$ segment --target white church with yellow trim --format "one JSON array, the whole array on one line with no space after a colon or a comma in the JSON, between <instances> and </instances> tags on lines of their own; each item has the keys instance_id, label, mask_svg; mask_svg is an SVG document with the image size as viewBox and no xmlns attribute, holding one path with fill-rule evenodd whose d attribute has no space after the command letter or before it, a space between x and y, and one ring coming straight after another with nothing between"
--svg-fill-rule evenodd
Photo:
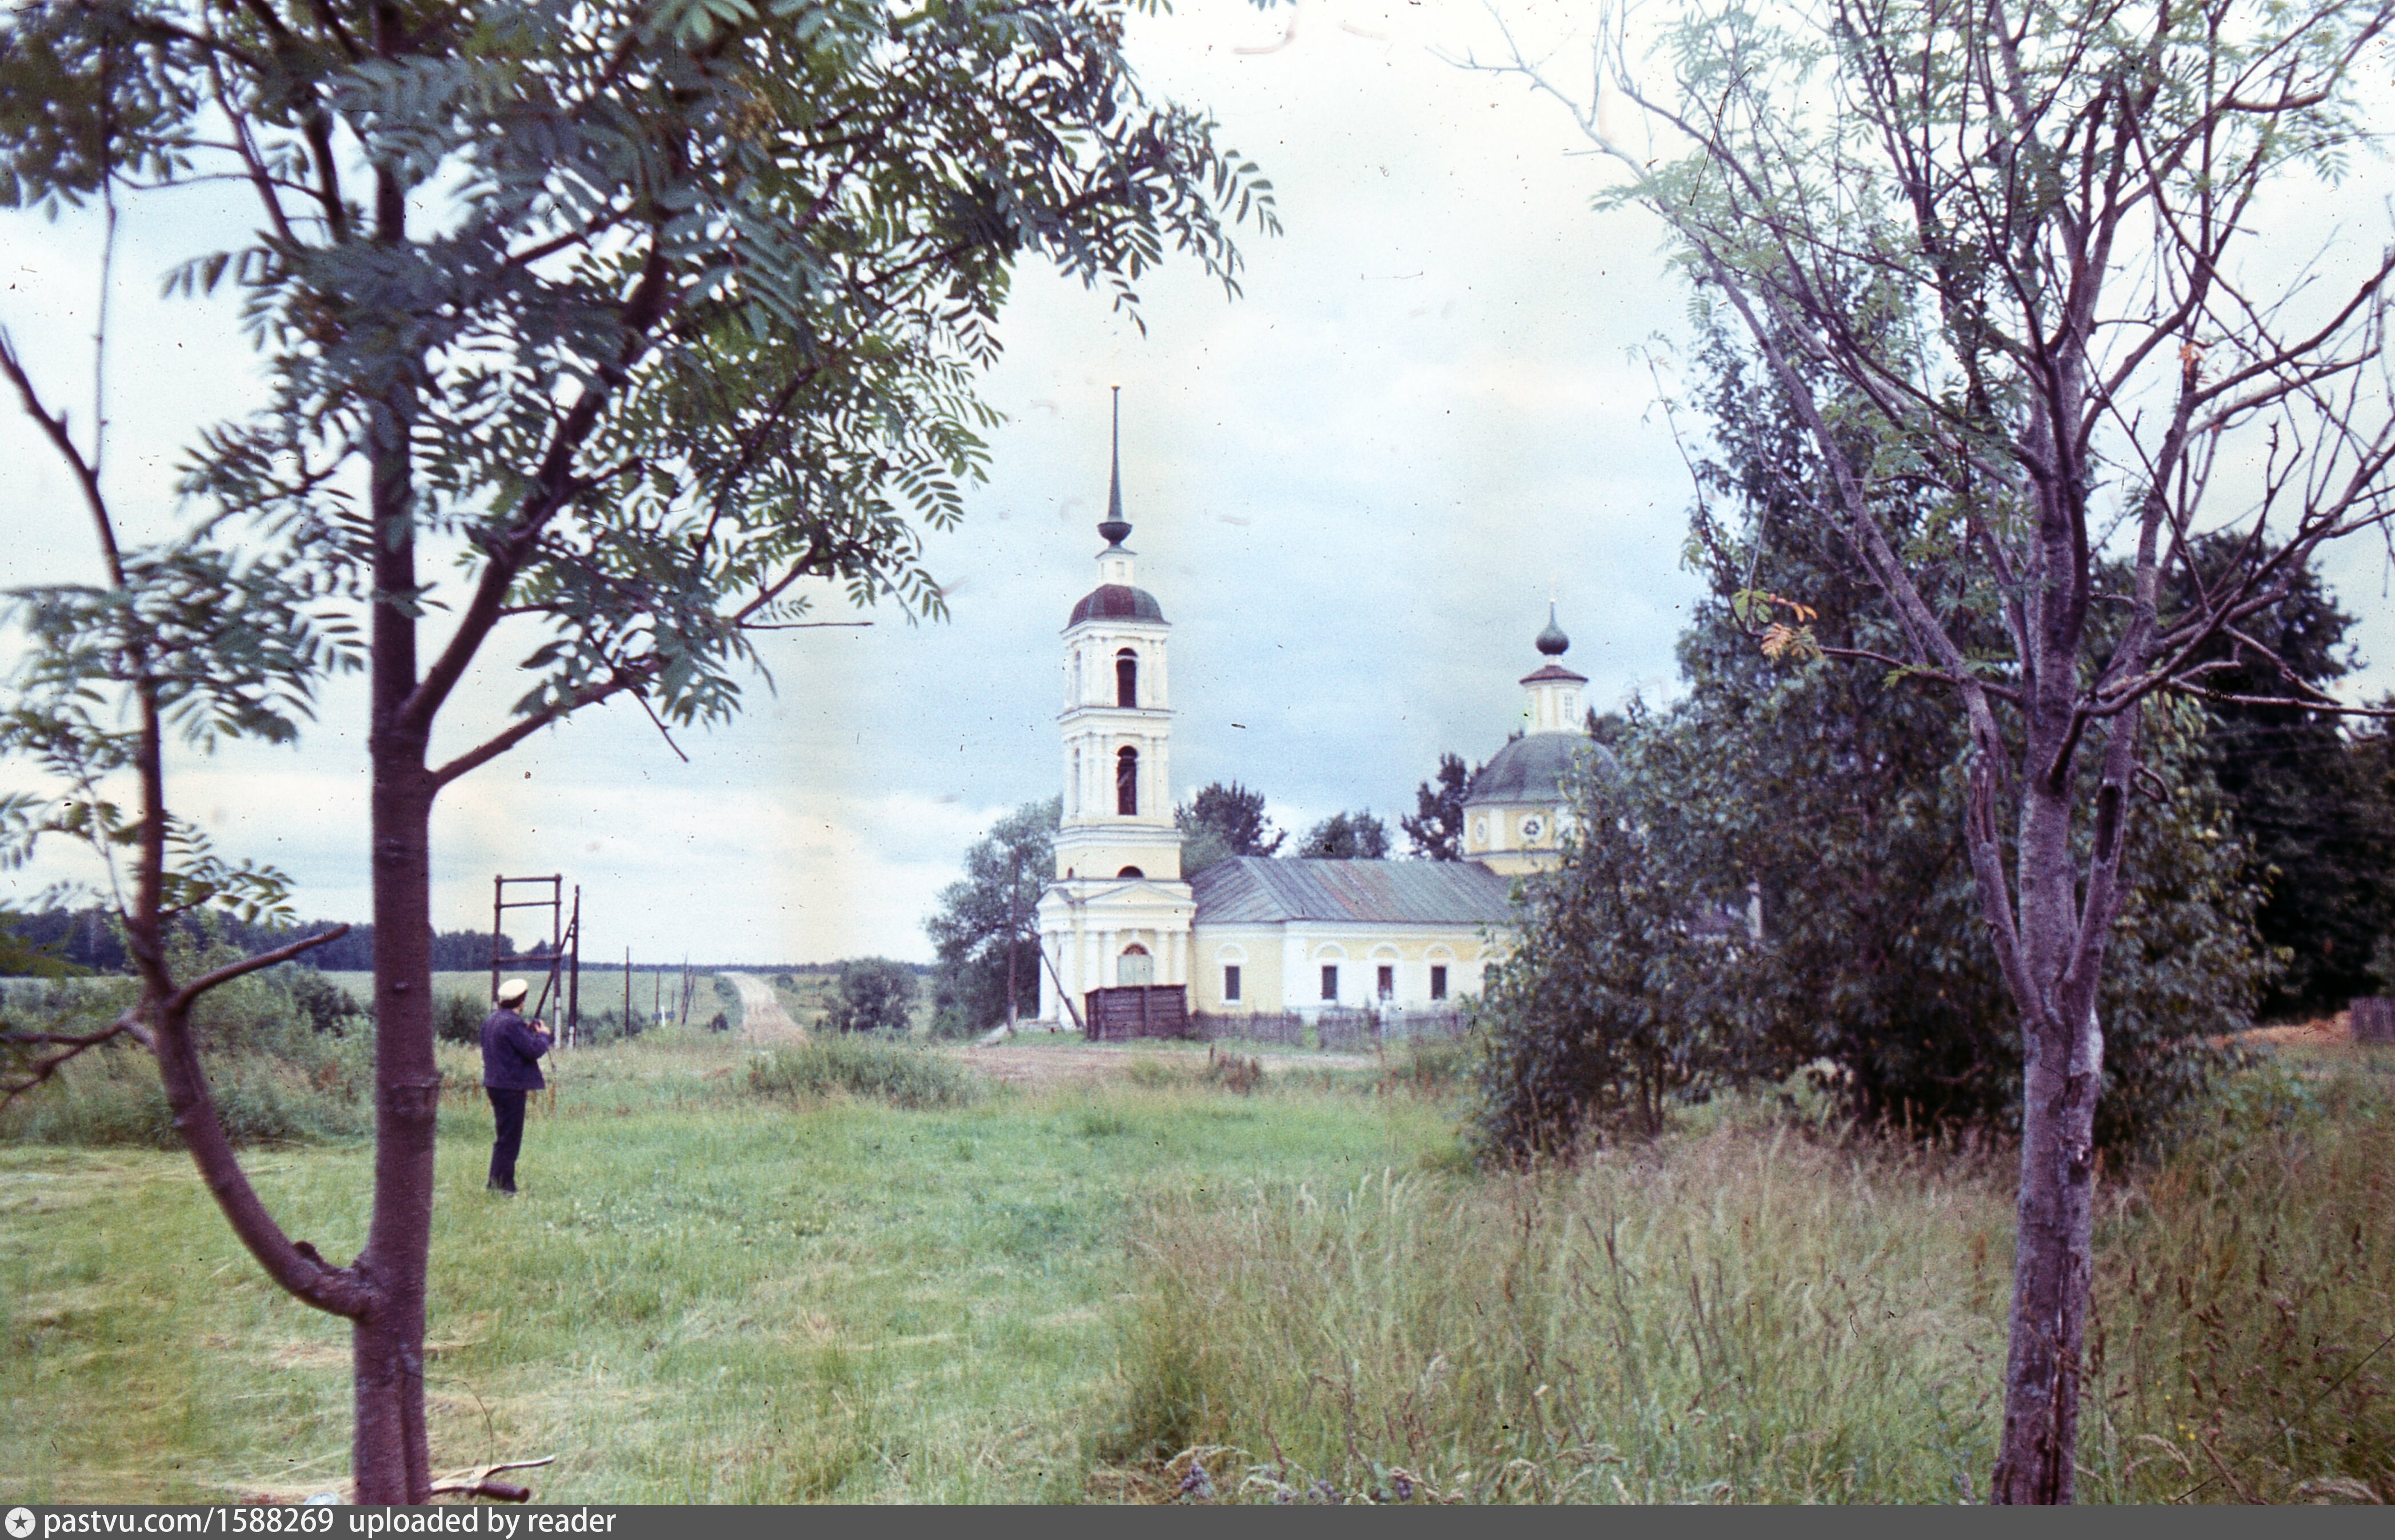
<instances>
[{"instance_id":1,"label":"white church with yellow trim","mask_svg":"<svg viewBox=\"0 0 2395 1540\"><path fill-rule=\"evenodd\" d=\"M1483 972L1505 944L1512 877L1554 864L1569 811L1561 783L1576 754L1593 750L1583 729L1582 677L1560 663L1568 643L1553 616L1534 642L1543 664L1525 678L1525 733L1506 744L1474 778L1466 799L1462 861L1232 857L1184 880L1170 771L1169 624L1156 597L1137 586L1122 506L1118 425L1097 586L1075 604L1064 631L1062 737L1064 794L1053 875L1036 909L1042 950L1040 1020L1068 1026L1089 990L1131 985L1184 985L1190 1012L1224 1016L1290 1013L1310 1018L1325 1008L1435 1009L1478 990Z\"/></svg>"}]
</instances>

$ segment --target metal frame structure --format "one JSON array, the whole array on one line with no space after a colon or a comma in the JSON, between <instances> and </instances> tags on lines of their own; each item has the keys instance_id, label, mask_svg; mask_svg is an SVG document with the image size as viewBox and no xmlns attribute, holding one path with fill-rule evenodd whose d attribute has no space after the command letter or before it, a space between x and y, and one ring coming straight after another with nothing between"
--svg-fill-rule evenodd
<instances>
[{"instance_id":1,"label":"metal frame structure","mask_svg":"<svg viewBox=\"0 0 2395 1540\"><path fill-rule=\"evenodd\" d=\"M502 973L510 966L537 965L545 969L541 989L531 1016L540 1018L553 997L559 999L564 1014L557 1040L561 1047L573 1045L578 1035L580 892L578 884L574 885L569 909L562 874L545 876L494 876L494 922L491 929L490 994L496 1005ZM551 932L549 953L505 954L500 950L506 911L512 909L547 909L550 914ZM509 899L509 887L543 885L549 890L547 897Z\"/></svg>"}]
</instances>

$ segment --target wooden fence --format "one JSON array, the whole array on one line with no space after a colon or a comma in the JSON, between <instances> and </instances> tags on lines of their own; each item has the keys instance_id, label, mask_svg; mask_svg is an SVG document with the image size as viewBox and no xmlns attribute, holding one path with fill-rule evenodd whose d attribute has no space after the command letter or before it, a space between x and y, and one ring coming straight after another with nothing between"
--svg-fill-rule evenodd
<instances>
[{"instance_id":1,"label":"wooden fence","mask_svg":"<svg viewBox=\"0 0 2395 1540\"><path fill-rule=\"evenodd\" d=\"M1377 1009L1334 1008L1322 1010L1313 1020L1312 1043L1327 1050L1371 1052L1382 1045L1421 1037L1461 1037L1467 1029L1467 1021L1459 1010L1383 1007ZM1208 1042L1232 1040L1304 1047L1309 1042L1307 1018L1296 1013L1258 1013L1240 1014L1196 1013L1191 1017L1192 1035Z\"/></svg>"},{"instance_id":2,"label":"wooden fence","mask_svg":"<svg viewBox=\"0 0 2395 1540\"><path fill-rule=\"evenodd\" d=\"M2395 1042L2395 997L2361 997L2351 1001L2349 1020L2352 1037L2358 1042Z\"/></svg>"}]
</instances>

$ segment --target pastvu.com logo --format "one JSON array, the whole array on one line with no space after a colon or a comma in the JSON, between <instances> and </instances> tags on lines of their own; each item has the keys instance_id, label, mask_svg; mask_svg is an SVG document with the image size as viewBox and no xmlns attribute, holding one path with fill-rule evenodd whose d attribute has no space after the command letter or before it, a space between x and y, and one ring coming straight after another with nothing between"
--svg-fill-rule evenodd
<instances>
[{"instance_id":1,"label":"pastvu.com logo","mask_svg":"<svg viewBox=\"0 0 2395 1540\"><path fill-rule=\"evenodd\" d=\"M33 1533L35 1526L35 1515L27 1507L20 1506L10 1508L6 1517L6 1531L12 1540L23 1540Z\"/></svg>"}]
</instances>

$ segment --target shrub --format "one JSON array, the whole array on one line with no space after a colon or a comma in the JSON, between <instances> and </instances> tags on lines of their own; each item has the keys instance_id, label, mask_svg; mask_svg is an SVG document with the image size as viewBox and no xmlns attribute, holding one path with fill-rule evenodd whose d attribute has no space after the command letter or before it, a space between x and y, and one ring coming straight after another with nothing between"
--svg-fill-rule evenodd
<instances>
[{"instance_id":1,"label":"shrub","mask_svg":"<svg viewBox=\"0 0 2395 1540\"><path fill-rule=\"evenodd\" d=\"M435 1014L435 1033L438 1041L470 1046L479 1046L480 1029L488 1014L483 1002L470 995L452 993L443 997Z\"/></svg>"},{"instance_id":2,"label":"shrub","mask_svg":"<svg viewBox=\"0 0 2395 1540\"><path fill-rule=\"evenodd\" d=\"M1239 1094L1251 1094L1263 1084L1264 1069L1260 1059L1225 1053L1219 1054L1210 1046L1204 1079L1206 1082Z\"/></svg>"},{"instance_id":3,"label":"shrub","mask_svg":"<svg viewBox=\"0 0 2395 1540\"><path fill-rule=\"evenodd\" d=\"M282 967L234 979L204 996L192 1013L192 1030L224 1127L237 1145L357 1135L369 1129L372 1036L353 999L310 970ZM180 1147L153 1058L128 1044L86 1055L65 1065L57 1075L0 1110L0 1139L56 1144ZM53 1031L89 1031L132 1004L138 990L133 979L119 976L55 983L12 994L9 1014ZM233 960L232 949L182 939L177 941L177 968L188 976Z\"/></svg>"},{"instance_id":4,"label":"shrub","mask_svg":"<svg viewBox=\"0 0 2395 1540\"><path fill-rule=\"evenodd\" d=\"M874 1032L905 1033L916 985L914 972L902 963L880 958L867 958L841 963L839 982L819 1025L841 1033Z\"/></svg>"},{"instance_id":5,"label":"shrub","mask_svg":"<svg viewBox=\"0 0 2395 1540\"><path fill-rule=\"evenodd\" d=\"M749 1061L748 1087L757 1094L776 1097L818 1096L838 1093L881 1100L906 1109L967 1105L978 1097L978 1086L970 1075L953 1061L921 1048L842 1037L782 1047Z\"/></svg>"}]
</instances>

